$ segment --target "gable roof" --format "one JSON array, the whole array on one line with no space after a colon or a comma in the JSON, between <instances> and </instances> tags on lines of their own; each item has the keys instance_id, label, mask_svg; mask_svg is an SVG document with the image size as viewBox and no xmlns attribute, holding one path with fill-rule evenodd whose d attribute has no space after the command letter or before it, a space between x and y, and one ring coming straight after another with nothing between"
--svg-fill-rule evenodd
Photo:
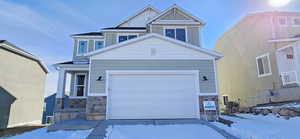
<instances>
[{"instance_id":1,"label":"gable roof","mask_svg":"<svg viewBox=\"0 0 300 139\"><path fill-rule=\"evenodd\" d=\"M97 50L86 54L85 56L91 56L102 53L113 50L120 47L126 46L129 44L137 42L142 41L149 38L154 37L170 42L174 43L186 48L193 49L193 50L201 52L212 56L216 58L214 59L219 59L224 56L223 55L212 50L210 50L203 48L190 44L175 39L160 35L160 34L153 33L149 33L149 34L133 39L122 42L114 45Z\"/></svg>"},{"instance_id":2,"label":"gable roof","mask_svg":"<svg viewBox=\"0 0 300 139\"><path fill-rule=\"evenodd\" d=\"M124 20L120 23L115 26L118 27L127 22L135 17L139 15L145 11L149 9L150 9L159 14L160 12L156 9L150 5L148 5L148 6L142 9L132 16L129 17Z\"/></svg>"},{"instance_id":3,"label":"gable roof","mask_svg":"<svg viewBox=\"0 0 300 139\"><path fill-rule=\"evenodd\" d=\"M103 28L103 30L146 30L146 27L110 27L108 28Z\"/></svg>"},{"instance_id":4,"label":"gable roof","mask_svg":"<svg viewBox=\"0 0 300 139\"><path fill-rule=\"evenodd\" d=\"M147 22L148 25L150 23L161 17L170 11L174 9L176 9L180 11L189 17L193 19L203 25L207 24L202 20L197 17L192 15L192 14L180 7L175 4L174 5L164 11L158 15Z\"/></svg>"},{"instance_id":5,"label":"gable roof","mask_svg":"<svg viewBox=\"0 0 300 139\"><path fill-rule=\"evenodd\" d=\"M47 67L43 64L43 62L30 53L20 48L5 40L0 40L0 48L2 48L9 51L20 55L32 60L36 61L41 67L44 71L46 73L50 72L49 71Z\"/></svg>"}]
</instances>

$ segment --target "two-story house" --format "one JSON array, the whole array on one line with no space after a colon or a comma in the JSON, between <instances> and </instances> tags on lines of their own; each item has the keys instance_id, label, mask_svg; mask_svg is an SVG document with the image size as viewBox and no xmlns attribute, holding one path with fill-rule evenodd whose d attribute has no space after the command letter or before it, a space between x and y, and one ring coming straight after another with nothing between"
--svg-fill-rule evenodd
<instances>
[{"instance_id":1,"label":"two-story house","mask_svg":"<svg viewBox=\"0 0 300 139\"><path fill-rule=\"evenodd\" d=\"M213 51L205 49L201 45L201 31L205 24L204 22L176 5L162 12L161 12L150 6L143 9L115 26L103 29L99 32L94 32L72 35L74 42L73 61L56 64L59 74L58 88L56 98L55 122L78 117L90 119L163 119L194 118L199 118L216 119L217 109L210 109L213 111L204 112L204 101L208 101L218 103L218 93L216 68L216 60L220 59L222 55ZM67 107L63 106L66 81L68 74L71 79L70 89L69 106Z\"/></svg>"},{"instance_id":2,"label":"two-story house","mask_svg":"<svg viewBox=\"0 0 300 139\"><path fill-rule=\"evenodd\" d=\"M224 34L218 41L216 45L215 50L224 54L224 58L220 60L218 64L220 91L222 95L223 105L227 101L234 101L239 103L243 106L254 106L258 104L263 104L273 102L295 101L300 99L300 90L299 86L300 80L300 50L299 46L300 30L300 12L266 12L264 13L259 13L251 14L245 17Z\"/></svg>"}]
</instances>

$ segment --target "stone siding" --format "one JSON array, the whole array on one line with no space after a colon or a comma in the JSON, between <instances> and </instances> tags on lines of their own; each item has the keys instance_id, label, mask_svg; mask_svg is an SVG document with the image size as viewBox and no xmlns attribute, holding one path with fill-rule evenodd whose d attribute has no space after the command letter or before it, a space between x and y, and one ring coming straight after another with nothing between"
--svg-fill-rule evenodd
<instances>
[{"instance_id":1,"label":"stone siding","mask_svg":"<svg viewBox=\"0 0 300 139\"><path fill-rule=\"evenodd\" d=\"M54 121L55 123L60 122L67 120L79 118L86 118L85 109L64 109L56 111L55 110L54 117Z\"/></svg>"},{"instance_id":2,"label":"stone siding","mask_svg":"<svg viewBox=\"0 0 300 139\"><path fill-rule=\"evenodd\" d=\"M200 112L200 119L203 120L214 121L218 119L219 110L218 101L218 96L199 96L199 100ZM215 111L205 111L204 113L204 108L203 101L215 101L215 106L216 104L217 110Z\"/></svg>"},{"instance_id":3,"label":"stone siding","mask_svg":"<svg viewBox=\"0 0 300 139\"><path fill-rule=\"evenodd\" d=\"M72 108L85 108L86 106L86 99L85 98L83 99L75 99L71 98L73 99L69 99L69 107Z\"/></svg>"},{"instance_id":4,"label":"stone siding","mask_svg":"<svg viewBox=\"0 0 300 139\"><path fill-rule=\"evenodd\" d=\"M106 117L106 111L107 97L105 96L89 96L87 102L86 109L87 119L90 120L96 120L105 119Z\"/></svg>"}]
</instances>

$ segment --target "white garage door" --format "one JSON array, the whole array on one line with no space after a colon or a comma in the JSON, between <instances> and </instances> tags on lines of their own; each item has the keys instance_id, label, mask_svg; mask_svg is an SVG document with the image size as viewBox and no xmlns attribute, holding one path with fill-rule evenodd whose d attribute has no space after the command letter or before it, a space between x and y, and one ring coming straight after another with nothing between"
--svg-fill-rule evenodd
<instances>
[{"instance_id":1,"label":"white garage door","mask_svg":"<svg viewBox=\"0 0 300 139\"><path fill-rule=\"evenodd\" d=\"M153 71L149 72L141 71L126 71L110 72L108 82L108 119L165 119L188 118L199 118L197 92L199 87L198 80L198 71Z\"/></svg>"}]
</instances>

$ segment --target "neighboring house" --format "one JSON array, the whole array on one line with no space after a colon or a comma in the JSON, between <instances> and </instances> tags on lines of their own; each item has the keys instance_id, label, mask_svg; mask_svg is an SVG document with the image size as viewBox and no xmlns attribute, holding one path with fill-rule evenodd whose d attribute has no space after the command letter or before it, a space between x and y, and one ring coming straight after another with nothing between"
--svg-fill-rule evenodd
<instances>
[{"instance_id":1,"label":"neighboring house","mask_svg":"<svg viewBox=\"0 0 300 139\"><path fill-rule=\"evenodd\" d=\"M216 60L220 59L222 55L213 51L202 48L201 41L201 31L205 24L203 21L175 5L161 13L150 6L143 9L134 15L128 18L116 26L102 29L101 32L95 32L72 35L74 43L73 61L61 63L55 65L59 71L58 91L57 95L55 117L55 122L78 117L85 117L90 120L95 119L165 119L188 118L207 118L212 120L216 118L217 111L203 112L203 101L208 100L218 102L218 94L217 79L215 66ZM69 108L62 105L65 100L63 96L65 88L67 75L71 75L71 90L69 102Z\"/></svg>"},{"instance_id":2,"label":"neighboring house","mask_svg":"<svg viewBox=\"0 0 300 139\"><path fill-rule=\"evenodd\" d=\"M23 50L4 40L0 40L0 128L4 128L24 125L27 124L41 124L42 115L43 109L43 103L44 91L46 75L48 72L46 67L42 63L42 62L31 54Z\"/></svg>"},{"instance_id":3,"label":"neighboring house","mask_svg":"<svg viewBox=\"0 0 300 139\"><path fill-rule=\"evenodd\" d=\"M218 65L220 92L222 95L223 105L227 101L234 101L239 103L243 106L251 106L273 102L292 101L300 99L300 90L299 86L300 80L300 50L299 46L300 30L300 13L292 12L267 12L263 13L259 13L251 14L245 17L237 24L223 35L217 42L215 50L225 55L223 59L219 61Z\"/></svg>"},{"instance_id":4,"label":"neighboring house","mask_svg":"<svg viewBox=\"0 0 300 139\"><path fill-rule=\"evenodd\" d=\"M56 98L56 94L56 93L49 96L44 99L43 117L42 122L44 124L50 124L54 122L54 114L55 102ZM64 97L66 101L64 101L64 106L68 107L68 103L69 104L67 100L68 96L66 94Z\"/></svg>"}]
</instances>

